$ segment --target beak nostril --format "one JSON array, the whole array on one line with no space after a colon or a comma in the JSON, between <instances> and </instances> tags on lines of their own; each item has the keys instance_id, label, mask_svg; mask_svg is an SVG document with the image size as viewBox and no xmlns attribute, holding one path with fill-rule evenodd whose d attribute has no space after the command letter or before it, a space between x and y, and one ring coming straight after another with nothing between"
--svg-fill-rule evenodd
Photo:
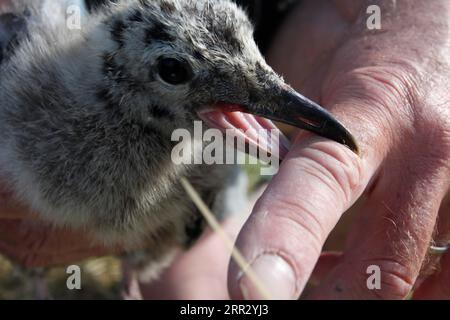
<instances>
[{"instance_id":1,"label":"beak nostril","mask_svg":"<svg viewBox=\"0 0 450 320\"><path fill-rule=\"evenodd\" d=\"M313 128L318 129L320 129L324 126L320 122L309 119L301 116L297 116L298 120L299 120L304 123Z\"/></svg>"}]
</instances>

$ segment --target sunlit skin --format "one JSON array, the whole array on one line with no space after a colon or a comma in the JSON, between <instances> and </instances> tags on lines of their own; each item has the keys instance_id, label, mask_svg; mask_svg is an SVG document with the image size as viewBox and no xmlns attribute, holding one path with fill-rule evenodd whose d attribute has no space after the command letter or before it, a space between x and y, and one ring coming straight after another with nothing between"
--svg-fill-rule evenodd
<instances>
[{"instance_id":1,"label":"sunlit skin","mask_svg":"<svg viewBox=\"0 0 450 320\"><path fill-rule=\"evenodd\" d=\"M291 150L276 176L258 202L240 234L236 243L250 262L264 252L279 253L295 271L289 275L277 274L276 286L267 272L264 280L277 298L298 298L319 259L315 277L321 284L309 294L310 298L400 299L405 297L415 284L432 238L441 241L450 237L450 200L442 201L450 188L450 115L448 87L450 71L449 25L450 21L450 3L444 0L430 2L408 1L378 1L382 14L382 31L368 31L365 26L365 8L374 2L348 1L304 1L282 28L268 56L270 63L293 87L332 111L356 137L361 150L361 158L340 145L309 134L298 134ZM150 294L159 291L158 298L214 299L233 298L259 298L258 294L247 280L237 278L238 271L233 262L227 272L229 255L221 241L215 234L204 235L193 248L179 257L158 283L143 288L145 297L156 298ZM64 264L88 257L110 253L104 248L91 248L88 241L70 231L42 226L5 192L0 199L0 251L30 266ZM365 197L349 234L343 254L326 254L319 260L323 243L343 214L363 193ZM446 253L441 260L441 271L422 282L415 292L415 298L450 298L450 253ZM374 264L379 265L382 271L382 290L369 291L366 286L366 267ZM239 224L229 221L226 228L232 234L236 234ZM215 261L207 265L203 261Z\"/></svg>"}]
</instances>

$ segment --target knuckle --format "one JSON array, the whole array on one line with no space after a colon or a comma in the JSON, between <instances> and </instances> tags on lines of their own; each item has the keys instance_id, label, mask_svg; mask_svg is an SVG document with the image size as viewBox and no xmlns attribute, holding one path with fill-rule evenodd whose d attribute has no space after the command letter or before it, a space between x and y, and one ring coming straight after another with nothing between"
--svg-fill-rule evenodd
<instances>
[{"instance_id":1,"label":"knuckle","mask_svg":"<svg viewBox=\"0 0 450 320\"><path fill-rule=\"evenodd\" d=\"M429 161L430 165L436 164L436 168L446 168L447 176L450 171L450 131L447 129L438 130L438 131L430 136L429 141L428 148L423 148L426 150L426 154Z\"/></svg>"},{"instance_id":2,"label":"knuckle","mask_svg":"<svg viewBox=\"0 0 450 320\"><path fill-rule=\"evenodd\" d=\"M399 164L404 168L409 168L411 174L417 174L418 171L422 177L428 176L432 178L436 177L440 179L441 176L448 177L450 173L450 124L445 125L441 119L437 119L440 115L432 115L433 112L429 111L426 119L422 117L417 118L415 127L412 128L408 134L403 136L402 143L393 154L393 159L399 162L404 162ZM404 161L407 160L406 167Z\"/></svg>"},{"instance_id":3,"label":"knuckle","mask_svg":"<svg viewBox=\"0 0 450 320\"><path fill-rule=\"evenodd\" d=\"M370 294L379 299L405 299L411 291L413 289L416 277L415 272L403 262L400 262L398 259L389 258L385 259L377 259L368 261L368 265L377 265L380 269L380 289L370 290ZM366 285L366 281L363 281L362 284L366 290L369 290ZM368 275L364 271L364 279L367 279Z\"/></svg>"},{"instance_id":4,"label":"knuckle","mask_svg":"<svg viewBox=\"0 0 450 320\"><path fill-rule=\"evenodd\" d=\"M371 141L378 141L382 136L388 144L388 150L396 149L412 153L422 158L422 163L446 168L450 172L450 115L447 94L438 91L434 88L429 88L430 84L422 79L422 71L406 60L398 59L389 64L355 68L338 76L329 83L329 87L335 89L326 91L331 93L326 98L330 101L324 103L353 105L358 108L364 108L363 113L348 114L349 118L358 117L352 120L358 121L364 128L366 136L372 137ZM432 90L434 94L430 94L424 90ZM427 161L423 161L425 156Z\"/></svg>"},{"instance_id":5,"label":"knuckle","mask_svg":"<svg viewBox=\"0 0 450 320\"><path fill-rule=\"evenodd\" d=\"M396 68L384 67L379 67L374 70L368 69L365 75L370 84L380 86L382 95L373 96L373 100L380 99L382 106L391 108L395 106L401 106L410 107L415 104L416 97L414 88L416 87L414 78L411 75L415 73L414 71L408 71L409 66L404 65ZM405 112L405 109L401 110Z\"/></svg>"},{"instance_id":6,"label":"knuckle","mask_svg":"<svg viewBox=\"0 0 450 320\"><path fill-rule=\"evenodd\" d=\"M328 99L335 100L347 100L353 97L363 100L370 104L370 109L364 111L377 111L381 109L384 114L398 115L398 113L410 115L412 118L412 112L411 108L415 103L417 99L417 80L415 76L418 72L412 65L405 61L397 61L394 66L390 65L381 65L358 67L339 75L330 82L327 92L329 92Z\"/></svg>"},{"instance_id":7,"label":"knuckle","mask_svg":"<svg viewBox=\"0 0 450 320\"><path fill-rule=\"evenodd\" d=\"M271 222L276 221L276 225L288 226L282 230L292 230L291 235L296 240L298 236L302 242L306 238L311 241L310 245L315 251L320 252L324 241L335 225L340 216L364 188L364 183L361 177L365 176L360 158L344 147L327 141L315 140L306 147L299 149L298 157L293 158L286 164L289 168L289 172L302 172L302 180L294 187L289 184L282 189L271 190L270 196L259 200L257 206L262 210L270 213ZM332 214L322 214L328 211ZM303 192L307 189L311 192Z\"/></svg>"},{"instance_id":8,"label":"knuckle","mask_svg":"<svg viewBox=\"0 0 450 320\"><path fill-rule=\"evenodd\" d=\"M316 143L304 149L304 154L307 160L302 162L303 170L309 175L321 181L336 197L330 200L344 199L344 207L348 206L359 192L361 192L367 178L364 173L363 163L360 158L350 152L343 147L335 144L325 143ZM333 201L336 203L343 203L340 201Z\"/></svg>"},{"instance_id":9,"label":"knuckle","mask_svg":"<svg viewBox=\"0 0 450 320\"><path fill-rule=\"evenodd\" d=\"M380 63L370 66L356 67L336 75L327 81L322 94L324 104L349 110L345 114L355 125L363 128L365 135L378 142L378 137L384 137L387 142L394 143L402 131L407 130L413 126L415 118L416 106L420 100L418 70L409 62L401 60L394 63Z\"/></svg>"},{"instance_id":10,"label":"knuckle","mask_svg":"<svg viewBox=\"0 0 450 320\"><path fill-rule=\"evenodd\" d=\"M430 154L435 158L439 160L443 160L446 166L450 167L450 111L447 119L444 114L436 114L436 120L432 122L428 122L427 129L428 134L423 134L428 137L428 146L431 146L434 151Z\"/></svg>"}]
</instances>

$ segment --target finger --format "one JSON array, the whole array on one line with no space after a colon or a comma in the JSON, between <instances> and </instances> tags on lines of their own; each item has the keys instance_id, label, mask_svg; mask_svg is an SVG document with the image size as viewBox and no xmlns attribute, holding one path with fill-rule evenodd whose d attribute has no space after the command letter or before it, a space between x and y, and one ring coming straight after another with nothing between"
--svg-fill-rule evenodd
<instances>
[{"instance_id":1,"label":"finger","mask_svg":"<svg viewBox=\"0 0 450 320\"><path fill-rule=\"evenodd\" d=\"M438 250L432 249L431 246L435 247L440 248L447 246L450 242L450 193L448 193L446 198L442 202L440 207L437 221L437 225L435 228L432 240L430 244L430 249L422 266L419 279L415 284L415 288L418 288L427 277L435 273L439 265L441 257L441 252Z\"/></svg>"},{"instance_id":2,"label":"finger","mask_svg":"<svg viewBox=\"0 0 450 320\"><path fill-rule=\"evenodd\" d=\"M230 254L223 240L209 229L197 242L194 246L186 252L179 254L169 269L163 272L162 276L154 282L147 284L141 283L141 290L145 299L186 299L191 300L204 299L213 300L218 299L222 300L229 299L228 291L226 286L227 264L230 258ZM224 230L232 239L236 238L238 232L242 225L242 221L237 218L230 218L224 225Z\"/></svg>"},{"instance_id":3,"label":"finger","mask_svg":"<svg viewBox=\"0 0 450 320\"><path fill-rule=\"evenodd\" d=\"M428 274L433 270L433 274L425 279L421 284L414 292L413 299L450 299L450 253L448 250L441 258L438 254L431 255L430 260L434 260L438 259L437 266L433 265L432 267L427 268ZM439 213L438 227L433 242L437 245L450 244L450 194L448 194L441 206Z\"/></svg>"},{"instance_id":4,"label":"finger","mask_svg":"<svg viewBox=\"0 0 450 320\"><path fill-rule=\"evenodd\" d=\"M442 243L450 242L450 190L442 202L439 212L438 225L436 232L434 236L434 240L437 244Z\"/></svg>"},{"instance_id":5,"label":"finger","mask_svg":"<svg viewBox=\"0 0 450 320\"><path fill-rule=\"evenodd\" d=\"M400 148L399 153L394 156L395 160L388 161L380 175L378 182L374 187L362 209L362 213L358 222L352 228L349 242L345 250L345 254L341 262L316 291L312 297L319 299L404 299L413 287L419 274L431 241L439 207L446 190L448 173L447 169L439 165L440 161L429 159L425 148L423 155L416 154L414 160L405 149ZM369 278L373 280L378 279L379 286L368 285ZM369 277L376 273L375 278Z\"/></svg>"},{"instance_id":6,"label":"finger","mask_svg":"<svg viewBox=\"0 0 450 320\"><path fill-rule=\"evenodd\" d=\"M420 300L450 300L450 253L446 252L441 259L440 268L436 273L426 279L418 289L414 292L413 299Z\"/></svg>"},{"instance_id":7,"label":"finger","mask_svg":"<svg viewBox=\"0 0 450 320\"><path fill-rule=\"evenodd\" d=\"M208 228L196 243L188 251L178 255L175 260L167 270L166 269L158 280L148 284L140 283L141 290L145 299L223 299L229 299L229 296L226 284L227 270L227 262L229 261L231 253L224 240L219 234L215 233L212 229ZM230 212L229 217L222 223L223 231L234 241L258 198L267 186L263 185L253 192L249 197L246 208L240 208L241 212Z\"/></svg>"},{"instance_id":8,"label":"finger","mask_svg":"<svg viewBox=\"0 0 450 320\"><path fill-rule=\"evenodd\" d=\"M328 141L308 135L295 144L271 183L255 207L251 216L239 236L237 244L247 260L274 298L297 298L303 289L319 257L323 243L343 212L359 197L376 168L376 157L360 158L344 147ZM261 298L258 291L234 263L231 262L228 280L231 297L251 299Z\"/></svg>"},{"instance_id":9,"label":"finger","mask_svg":"<svg viewBox=\"0 0 450 320\"><path fill-rule=\"evenodd\" d=\"M10 194L0 193L0 219L13 219L24 218L26 217L31 218L32 214L31 216L29 209L21 204L14 201Z\"/></svg>"},{"instance_id":10,"label":"finger","mask_svg":"<svg viewBox=\"0 0 450 320\"><path fill-rule=\"evenodd\" d=\"M31 218L33 216L30 212L29 208L26 207L20 203L15 199L14 195L11 191L6 188L4 183L0 178L0 219L15 219L27 217Z\"/></svg>"},{"instance_id":11,"label":"finger","mask_svg":"<svg viewBox=\"0 0 450 320\"><path fill-rule=\"evenodd\" d=\"M63 228L57 228L49 226L41 222L9 219L1 221L0 226L0 252L17 262L25 266L32 267L44 267L65 264L95 256L117 253L121 252L123 248L113 247L107 247L99 245L93 245L91 239L80 232L77 232Z\"/></svg>"}]
</instances>

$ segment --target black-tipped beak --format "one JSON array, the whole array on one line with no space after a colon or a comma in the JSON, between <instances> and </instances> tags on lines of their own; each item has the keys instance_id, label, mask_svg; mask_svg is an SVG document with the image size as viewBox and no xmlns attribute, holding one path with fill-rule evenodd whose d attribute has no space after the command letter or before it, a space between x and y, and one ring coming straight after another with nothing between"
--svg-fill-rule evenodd
<instances>
[{"instance_id":1,"label":"black-tipped beak","mask_svg":"<svg viewBox=\"0 0 450 320\"><path fill-rule=\"evenodd\" d=\"M276 105L270 104L263 108L249 106L248 112L262 117L290 125L313 132L320 136L333 140L346 146L356 153L359 152L357 144L354 138L348 130L326 110L314 102L310 100L291 89L283 89L281 95L273 100Z\"/></svg>"}]
</instances>

